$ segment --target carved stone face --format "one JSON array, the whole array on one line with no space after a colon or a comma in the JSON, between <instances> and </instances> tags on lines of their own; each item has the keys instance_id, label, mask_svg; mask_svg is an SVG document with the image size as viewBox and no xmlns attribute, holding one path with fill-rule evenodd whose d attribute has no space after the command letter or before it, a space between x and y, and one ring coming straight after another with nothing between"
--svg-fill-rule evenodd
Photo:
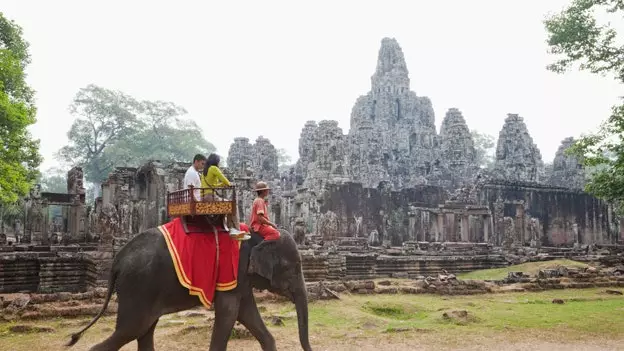
<instances>
[{"instance_id":1,"label":"carved stone face","mask_svg":"<svg viewBox=\"0 0 624 351\"><path fill-rule=\"evenodd\" d=\"M31 194L31 198L36 199L42 198L41 197L41 185L37 184L36 184L31 191L30 196Z\"/></svg>"}]
</instances>

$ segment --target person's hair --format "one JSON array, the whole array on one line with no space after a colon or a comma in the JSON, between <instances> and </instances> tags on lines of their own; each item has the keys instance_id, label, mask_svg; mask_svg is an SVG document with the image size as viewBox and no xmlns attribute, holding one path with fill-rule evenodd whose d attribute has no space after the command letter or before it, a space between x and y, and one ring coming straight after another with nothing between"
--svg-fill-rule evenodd
<instances>
[{"instance_id":1,"label":"person's hair","mask_svg":"<svg viewBox=\"0 0 624 351\"><path fill-rule=\"evenodd\" d=\"M204 176L206 176L210 167L213 166L214 166L218 167L220 162L220 156L215 153L211 153L208 157L203 172Z\"/></svg>"},{"instance_id":2,"label":"person's hair","mask_svg":"<svg viewBox=\"0 0 624 351\"><path fill-rule=\"evenodd\" d=\"M202 161L206 160L206 157L204 155L200 154L196 154L193 159L193 163L200 161Z\"/></svg>"}]
</instances>

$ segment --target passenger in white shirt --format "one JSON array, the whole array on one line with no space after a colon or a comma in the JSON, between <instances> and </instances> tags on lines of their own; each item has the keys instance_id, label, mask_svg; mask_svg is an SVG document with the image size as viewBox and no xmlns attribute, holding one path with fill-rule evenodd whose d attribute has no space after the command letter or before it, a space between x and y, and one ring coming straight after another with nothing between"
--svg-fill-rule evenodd
<instances>
[{"instance_id":1,"label":"passenger in white shirt","mask_svg":"<svg viewBox=\"0 0 624 351\"><path fill-rule=\"evenodd\" d=\"M201 154L196 154L193 159L193 163L188 169L185 174L184 179L184 189L190 188L191 184L195 188L194 195L196 201L201 201L201 196L200 192L201 184L200 172L203 171L204 165L205 167L206 157Z\"/></svg>"}]
</instances>

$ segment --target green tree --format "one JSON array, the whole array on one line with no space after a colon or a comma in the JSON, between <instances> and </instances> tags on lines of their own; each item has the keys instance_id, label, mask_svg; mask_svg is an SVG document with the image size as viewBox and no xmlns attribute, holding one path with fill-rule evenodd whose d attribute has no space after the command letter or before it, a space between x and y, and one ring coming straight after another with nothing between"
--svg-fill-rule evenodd
<instances>
[{"instance_id":1,"label":"green tree","mask_svg":"<svg viewBox=\"0 0 624 351\"><path fill-rule=\"evenodd\" d=\"M78 92L70 108L76 119L68 133L69 143L57 153L57 158L65 163L82 166L85 174L85 180L94 184L96 190L115 166L137 166L151 159L165 162L172 161L190 161L195 153L211 153L216 149L212 144L205 140L199 127L195 122L180 118L188 112L182 108L170 102L154 101L139 101L122 92L109 90L95 85L89 85Z\"/></svg>"},{"instance_id":2,"label":"green tree","mask_svg":"<svg viewBox=\"0 0 624 351\"><path fill-rule=\"evenodd\" d=\"M42 191L48 192L59 193L67 193L67 175L62 170L55 168L51 168L43 172L42 171L39 180L39 184L41 185Z\"/></svg>"},{"instance_id":3,"label":"green tree","mask_svg":"<svg viewBox=\"0 0 624 351\"><path fill-rule=\"evenodd\" d=\"M21 199L17 201L9 204L0 204L0 234L6 234L6 227L11 227L15 229L16 221L18 220L23 221L24 217L24 204Z\"/></svg>"},{"instance_id":4,"label":"green tree","mask_svg":"<svg viewBox=\"0 0 624 351\"><path fill-rule=\"evenodd\" d=\"M34 104L34 91L26 84L24 70L30 62L30 56L28 50L29 45L22 37L22 29L15 22L7 20L0 11L0 204L8 204L17 202L19 198L27 194L37 176L37 168L41 161L41 157L39 153L39 141L32 138L27 128L36 122L36 108Z\"/></svg>"},{"instance_id":5,"label":"green tree","mask_svg":"<svg viewBox=\"0 0 624 351\"><path fill-rule=\"evenodd\" d=\"M471 133L476 153L476 157L475 158L478 165L482 168L489 168L492 166L494 158L493 156L495 144L495 139L493 136L473 130Z\"/></svg>"},{"instance_id":6,"label":"green tree","mask_svg":"<svg viewBox=\"0 0 624 351\"><path fill-rule=\"evenodd\" d=\"M57 155L58 159L72 165L82 166L85 174L85 180L99 184L108 174L114 166L113 161L105 155L105 150L116 143L134 135L143 127L138 117L139 102L122 92L109 90L94 85L90 85L85 88L80 89L70 107L70 113L76 117L68 133L69 144L60 149Z\"/></svg>"},{"instance_id":7,"label":"green tree","mask_svg":"<svg viewBox=\"0 0 624 351\"><path fill-rule=\"evenodd\" d=\"M620 83L624 83L624 46L618 43L616 31L608 23L598 24L597 16L615 16L621 20L624 10L624 0L574 0L567 8L545 20L545 25L548 35L547 41L550 53L557 56L557 60L546 68L554 72L563 73L575 66L580 70L615 78ZM578 157L581 162L588 170L589 179L584 190L598 197L615 203L620 211L624 211L624 129L624 104L612 107L612 113L602 124L597 132L581 136L567 152Z\"/></svg>"}]
</instances>

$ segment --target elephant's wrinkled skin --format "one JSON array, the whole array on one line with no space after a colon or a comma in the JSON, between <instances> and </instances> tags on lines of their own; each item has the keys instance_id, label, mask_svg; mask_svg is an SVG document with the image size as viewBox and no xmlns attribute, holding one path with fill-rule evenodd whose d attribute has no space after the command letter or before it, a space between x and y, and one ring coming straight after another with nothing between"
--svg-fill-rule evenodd
<instances>
[{"instance_id":1,"label":"elephant's wrinkled skin","mask_svg":"<svg viewBox=\"0 0 624 351\"><path fill-rule=\"evenodd\" d=\"M179 283L164 237L156 228L141 233L127 243L115 257L112 268L108 294L102 309L90 324L74 335L68 346L75 344L84 332L100 318L107 306L113 291L117 292L118 309L115 331L110 337L89 349L93 351L109 351L118 350L124 345L136 339L140 351L154 350L154 331L159 318L163 315L185 310L200 305L199 299L195 296L189 295L189 291ZM232 328L237 320L245 326L260 343L263 350L276 350L275 341L262 320L252 293L252 287L269 290L288 298L295 304L298 318L299 336L302 348L307 351L311 350L308 337L308 313L307 294L301 266L301 259L294 240L288 232L281 230L280 240L262 242L252 248L254 242L258 242L262 239L255 235L241 246L240 261L237 289L226 292L216 292L213 303L215 314L215 320L210 343L210 350L226 350L228 341Z\"/></svg>"}]
</instances>

